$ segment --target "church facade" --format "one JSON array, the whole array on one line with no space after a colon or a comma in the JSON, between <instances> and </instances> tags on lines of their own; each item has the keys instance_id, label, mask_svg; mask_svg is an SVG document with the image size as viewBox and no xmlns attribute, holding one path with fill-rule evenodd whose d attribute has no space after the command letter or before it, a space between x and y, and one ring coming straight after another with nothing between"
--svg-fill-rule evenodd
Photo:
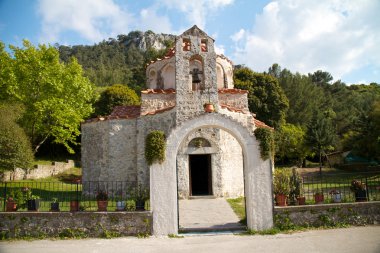
<instances>
[{"instance_id":1,"label":"church facade","mask_svg":"<svg viewBox=\"0 0 380 253\"><path fill-rule=\"evenodd\" d=\"M217 197L231 197L246 196L248 227L259 230L271 227L274 221L271 215L273 205L271 183L272 161L262 161L259 152L258 144L253 132L258 127L269 127L255 119L255 115L249 112L248 107L247 91L235 89L233 82L233 66L231 61L222 55L217 55L214 50L214 40L196 26L176 37L175 47L171 48L163 58L151 62L146 69L148 89L141 92L141 106L117 106L109 116L88 120L82 124L82 157L83 181L122 181L131 186L140 186L150 189L151 206L153 214L153 229L155 234L178 233L178 213L177 200L199 195L209 195ZM145 138L153 130L164 131L166 138L166 160L162 163L149 166L145 159Z\"/></svg>"}]
</instances>

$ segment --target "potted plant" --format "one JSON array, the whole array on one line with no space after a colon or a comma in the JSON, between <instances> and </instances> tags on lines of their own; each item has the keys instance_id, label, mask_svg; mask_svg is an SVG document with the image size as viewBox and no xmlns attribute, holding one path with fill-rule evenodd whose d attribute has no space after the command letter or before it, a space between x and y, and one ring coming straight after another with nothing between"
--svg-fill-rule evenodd
<instances>
[{"instance_id":1,"label":"potted plant","mask_svg":"<svg viewBox=\"0 0 380 253\"><path fill-rule=\"evenodd\" d=\"M76 212L80 210L79 207L79 201L77 200L70 200L70 212Z\"/></svg>"},{"instance_id":2,"label":"potted plant","mask_svg":"<svg viewBox=\"0 0 380 253\"><path fill-rule=\"evenodd\" d=\"M24 201L23 195L20 189L16 189L18 190L11 190L7 198L6 203L6 211L8 212L12 212L17 211L17 209L23 205Z\"/></svg>"},{"instance_id":3,"label":"potted plant","mask_svg":"<svg viewBox=\"0 0 380 253\"><path fill-rule=\"evenodd\" d=\"M322 204L324 202L324 198L323 191L322 191L317 188L316 193L315 191L314 196L315 204Z\"/></svg>"},{"instance_id":4,"label":"potted plant","mask_svg":"<svg viewBox=\"0 0 380 253\"><path fill-rule=\"evenodd\" d=\"M59 206L58 198L52 198L52 202L50 203L51 209L50 207L50 211L56 211L54 212L60 211Z\"/></svg>"},{"instance_id":5,"label":"potted plant","mask_svg":"<svg viewBox=\"0 0 380 253\"><path fill-rule=\"evenodd\" d=\"M367 196L366 185L360 181L358 180L353 180L351 183L350 190L355 193L355 198L356 202L363 202L367 201Z\"/></svg>"},{"instance_id":6,"label":"potted plant","mask_svg":"<svg viewBox=\"0 0 380 253\"><path fill-rule=\"evenodd\" d=\"M96 198L98 207L98 211L107 211L108 203L108 194L107 192L103 190L99 190L97 193Z\"/></svg>"},{"instance_id":7,"label":"potted plant","mask_svg":"<svg viewBox=\"0 0 380 253\"><path fill-rule=\"evenodd\" d=\"M123 201L121 196L120 196L116 198L116 211L121 211L125 210L126 205L125 201Z\"/></svg>"},{"instance_id":8,"label":"potted plant","mask_svg":"<svg viewBox=\"0 0 380 253\"><path fill-rule=\"evenodd\" d=\"M127 200L126 203L126 210L129 211L135 211L136 209L136 204L135 200L131 199L129 200Z\"/></svg>"},{"instance_id":9,"label":"potted plant","mask_svg":"<svg viewBox=\"0 0 380 253\"><path fill-rule=\"evenodd\" d=\"M209 102L204 104L204 108L205 112L210 113L211 113L215 111L214 105L211 103Z\"/></svg>"},{"instance_id":10,"label":"potted plant","mask_svg":"<svg viewBox=\"0 0 380 253\"><path fill-rule=\"evenodd\" d=\"M330 190L329 195L330 193L332 202L336 203L340 203L342 199L342 196L340 191L335 189L331 189L333 190Z\"/></svg>"},{"instance_id":11,"label":"potted plant","mask_svg":"<svg viewBox=\"0 0 380 253\"><path fill-rule=\"evenodd\" d=\"M293 168L292 170L292 174L290 178L290 193L289 195L291 203L295 204L296 203L299 205L305 205L306 198L303 195L303 180L296 168Z\"/></svg>"},{"instance_id":12,"label":"potted plant","mask_svg":"<svg viewBox=\"0 0 380 253\"><path fill-rule=\"evenodd\" d=\"M285 206L287 205L286 200L288 195L290 191L290 174L288 170L286 169L276 169L274 173L274 178L273 182L274 186L274 191L276 202L278 206Z\"/></svg>"},{"instance_id":13,"label":"potted plant","mask_svg":"<svg viewBox=\"0 0 380 253\"><path fill-rule=\"evenodd\" d=\"M27 208L28 211L38 211L40 204L40 198L38 195L34 195L32 194L32 190L27 187L24 187L22 191L23 191L24 196L25 200L25 204Z\"/></svg>"},{"instance_id":14,"label":"potted plant","mask_svg":"<svg viewBox=\"0 0 380 253\"><path fill-rule=\"evenodd\" d=\"M145 207L145 201L149 199L149 191L146 189L142 189L144 188L140 185L137 185L139 186L133 190L132 189L131 195L130 193L132 199L135 201L136 205L136 210L145 210L144 205Z\"/></svg>"}]
</instances>

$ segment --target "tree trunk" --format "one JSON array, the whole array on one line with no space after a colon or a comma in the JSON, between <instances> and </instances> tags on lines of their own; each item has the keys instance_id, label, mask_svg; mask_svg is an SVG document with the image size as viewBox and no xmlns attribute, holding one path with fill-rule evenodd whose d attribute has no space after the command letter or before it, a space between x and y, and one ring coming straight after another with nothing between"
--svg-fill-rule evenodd
<instances>
[{"instance_id":1,"label":"tree trunk","mask_svg":"<svg viewBox=\"0 0 380 253\"><path fill-rule=\"evenodd\" d=\"M43 140L38 143L34 149L34 154L36 154L41 145L46 141L49 136L49 134L45 136Z\"/></svg>"}]
</instances>

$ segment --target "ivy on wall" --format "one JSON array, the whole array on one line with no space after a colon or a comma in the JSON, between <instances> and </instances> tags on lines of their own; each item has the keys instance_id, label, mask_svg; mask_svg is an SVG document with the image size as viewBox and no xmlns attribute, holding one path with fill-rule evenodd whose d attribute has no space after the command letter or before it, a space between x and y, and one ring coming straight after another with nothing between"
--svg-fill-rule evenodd
<instances>
[{"instance_id":1,"label":"ivy on wall","mask_svg":"<svg viewBox=\"0 0 380 253\"><path fill-rule=\"evenodd\" d=\"M271 154L273 155L275 150L274 139L273 131L271 129L265 128L256 128L254 132L255 136L259 141L260 151L261 157L264 161L270 158Z\"/></svg>"},{"instance_id":2,"label":"ivy on wall","mask_svg":"<svg viewBox=\"0 0 380 253\"><path fill-rule=\"evenodd\" d=\"M145 149L145 157L148 164L149 165L151 165L156 162L162 163L165 159L165 154L166 146L165 135L163 131L155 130L148 134L146 138Z\"/></svg>"}]
</instances>

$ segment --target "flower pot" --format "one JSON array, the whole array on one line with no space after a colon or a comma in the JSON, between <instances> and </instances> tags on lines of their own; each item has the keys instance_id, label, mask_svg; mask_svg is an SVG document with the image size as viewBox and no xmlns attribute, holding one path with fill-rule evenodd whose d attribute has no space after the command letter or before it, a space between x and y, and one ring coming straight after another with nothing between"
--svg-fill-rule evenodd
<instances>
[{"instance_id":1,"label":"flower pot","mask_svg":"<svg viewBox=\"0 0 380 253\"><path fill-rule=\"evenodd\" d=\"M49 205L51 205L50 211L51 211L55 212L60 211L59 206L59 202L53 202Z\"/></svg>"},{"instance_id":2,"label":"flower pot","mask_svg":"<svg viewBox=\"0 0 380 253\"><path fill-rule=\"evenodd\" d=\"M30 200L27 200L27 210L30 211L38 211L40 204L40 200L38 199L34 199Z\"/></svg>"},{"instance_id":3,"label":"flower pot","mask_svg":"<svg viewBox=\"0 0 380 253\"><path fill-rule=\"evenodd\" d=\"M319 193L318 193L314 195L315 203L316 204L322 204L324 201L324 195Z\"/></svg>"},{"instance_id":4,"label":"flower pot","mask_svg":"<svg viewBox=\"0 0 380 253\"><path fill-rule=\"evenodd\" d=\"M331 197L333 203L340 203L342 201L342 197L341 193L335 193L337 194L332 194Z\"/></svg>"},{"instance_id":5,"label":"flower pot","mask_svg":"<svg viewBox=\"0 0 380 253\"><path fill-rule=\"evenodd\" d=\"M287 206L286 200L287 198L287 196L283 194L276 194L275 198L276 200L277 205L280 206Z\"/></svg>"},{"instance_id":6,"label":"flower pot","mask_svg":"<svg viewBox=\"0 0 380 253\"><path fill-rule=\"evenodd\" d=\"M136 210L141 210L139 211L145 210L144 205L145 205L145 201L143 200L137 200L136 203Z\"/></svg>"},{"instance_id":7,"label":"flower pot","mask_svg":"<svg viewBox=\"0 0 380 253\"><path fill-rule=\"evenodd\" d=\"M306 201L306 198L303 196L299 196L301 197L297 197L297 201L298 205L305 205Z\"/></svg>"},{"instance_id":8,"label":"flower pot","mask_svg":"<svg viewBox=\"0 0 380 253\"><path fill-rule=\"evenodd\" d=\"M6 211L8 212L12 212L17 211L17 204L13 199L11 200L8 199L6 205Z\"/></svg>"},{"instance_id":9,"label":"flower pot","mask_svg":"<svg viewBox=\"0 0 380 253\"><path fill-rule=\"evenodd\" d=\"M355 194L355 201L358 202L366 202L367 200L367 191L365 190L358 190L360 191L356 191Z\"/></svg>"},{"instance_id":10,"label":"flower pot","mask_svg":"<svg viewBox=\"0 0 380 253\"><path fill-rule=\"evenodd\" d=\"M124 211L125 209L126 204L125 201L117 201L116 204L116 211Z\"/></svg>"},{"instance_id":11,"label":"flower pot","mask_svg":"<svg viewBox=\"0 0 380 253\"><path fill-rule=\"evenodd\" d=\"M70 202L70 212L75 212L79 211L79 201L73 200L71 201Z\"/></svg>"},{"instance_id":12,"label":"flower pot","mask_svg":"<svg viewBox=\"0 0 380 253\"><path fill-rule=\"evenodd\" d=\"M97 203L98 207L98 211L107 211L108 204L108 200L98 200Z\"/></svg>"},{"instance_id":13,"label":"flower pot","mask_svg":"<svg viewBox=\"0 0 380 253\"><path fill-rule=\"evenodd\" d=\"M205 112L209 113L214 112L214 105L212 104L205 104L204 107Z\"/></svg>"}]
</instances>

